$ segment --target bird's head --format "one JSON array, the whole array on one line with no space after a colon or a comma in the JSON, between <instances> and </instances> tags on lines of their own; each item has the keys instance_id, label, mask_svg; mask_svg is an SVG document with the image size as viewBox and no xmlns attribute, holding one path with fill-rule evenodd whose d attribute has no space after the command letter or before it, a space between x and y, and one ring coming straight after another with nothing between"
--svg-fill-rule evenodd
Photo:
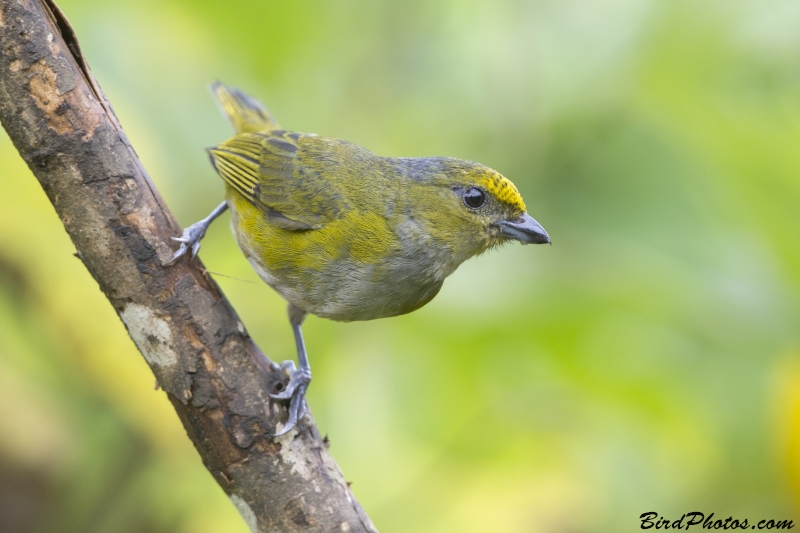
<instances>
[{"instance_id":1,"label":"bird's head","mask_svg":"<svg viewBox=\"0 0 800 533\"><path fill-rule=\"evenodd\" d=\"M429 192L432 187L436 194L426 194L427 200L423 202L427 227L438 242L450 249L459 262L506 242L518 241L524 244L535 244L550 243L550 239L543 227L527 213L524 201L512 182L494 170L473 162L447 158L431 160L425 181Z\"/></svg>"}]
</instances>

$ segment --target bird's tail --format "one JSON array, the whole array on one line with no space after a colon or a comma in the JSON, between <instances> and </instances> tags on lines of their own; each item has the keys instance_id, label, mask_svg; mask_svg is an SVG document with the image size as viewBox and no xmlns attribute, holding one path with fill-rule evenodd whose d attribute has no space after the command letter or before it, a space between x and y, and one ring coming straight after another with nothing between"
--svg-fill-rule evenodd
<instances>
[{"instance_id":1,"label":"bird's tail","mask_svg":"<svg viewBox=\"0 0 800 533\"><path fill-rule=\"evenodd\" d=\"M236 133L257 132L268 130L280 129L280 126L261 102L236 88L216 82L208 86L214 96L221 110L226 117Z\"/></svg>"}]
</instances>

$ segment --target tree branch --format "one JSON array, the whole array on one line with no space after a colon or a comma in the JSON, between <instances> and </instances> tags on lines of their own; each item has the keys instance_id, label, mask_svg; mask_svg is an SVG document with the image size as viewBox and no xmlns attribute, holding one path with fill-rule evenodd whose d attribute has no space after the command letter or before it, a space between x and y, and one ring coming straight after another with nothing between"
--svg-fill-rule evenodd
<instances>
[{"instance_id":1,"label":"tree branch","mask_svg":"<svg viewBox=\"0 0 800 533\"><path fill-rule=\"evenodd\" d=\"M179 228L141 164L81 54L74 32L57 6L50 0L0 0L0 121L47 194L77 249L77 253L120 317L172 403L208 470L229 496L254 532L345 531L372 532L376 530L354 497L308 415L298 429L274 439L276 429L287 416L285 402L270 402L268 394L285 385L285 375L273 366L249 337L231 306L197 260L165 266L172 254L169 237L180 235Z\"/></svg>"}]
</instances>

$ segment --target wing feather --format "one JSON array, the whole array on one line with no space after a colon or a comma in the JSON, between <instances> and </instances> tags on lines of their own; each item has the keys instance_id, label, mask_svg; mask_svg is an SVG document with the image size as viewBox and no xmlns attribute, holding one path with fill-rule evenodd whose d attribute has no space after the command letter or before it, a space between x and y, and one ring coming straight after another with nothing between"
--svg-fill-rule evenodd
<instances>
[{"instance_id":1,"label":"wing feather","mask_svg":"<svg viewBox=\"0 0 800 533\"><path fill-rule=\"evenodd\" d=\"M304 161L301 141L305 135L276 130L251 133L242 133L209 150L214 168L228 185L263 212L271 223L289 231L317 229L339 217L344 210L343 195L337 180L327 180L309 164Z\"/></svg>"}]
</instances>

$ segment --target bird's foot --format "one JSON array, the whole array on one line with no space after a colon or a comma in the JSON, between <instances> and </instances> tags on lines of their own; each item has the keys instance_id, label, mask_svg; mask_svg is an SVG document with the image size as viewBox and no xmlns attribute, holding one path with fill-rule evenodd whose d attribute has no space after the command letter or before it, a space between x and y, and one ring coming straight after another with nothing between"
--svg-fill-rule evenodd
<instances>
[{"instance_id":1,"label":"bird's foot","mask_svg":"<svg viewBox=\"0 0 800 533\"><path fill-rule=\"evenodd\" d=\"M200 249L200 242L212 222L225 211L229 208L226 200L220 204L205 218L193 224L185 229L181 237L172 237L172 239L181 243L179 248L167 264L170 265L174 263L191 249L191 258L195 257Z\"/></svg>"},{"instance_id":2,"label":"bird's foot","mask_svg":"<svg viewBox=\"0 0 800 533\"><path fill-rule=\"evenodd\" d=\"M275 434L276 437L286 433L296 426L299 420L301 420L308 410L305 396L307 388L311 380L311 374L310 370L301 368L297 369L293 361L285 361L279 367L289 375L289 381L285 389L278 393L270 394L270 398L282 400L290 400L289 407L289 418L281 431Z\"/></svg>"},{"instance_id":3,"label":"bird's foot","mask_svg":"<svg viewBox=\"0 0 800 533\"><path fill-rule=\"evenodd\" d=\"M201 240L205 235L207 229L211 222L205 219L185 228L181 237L172 237L171 239L181 243L179 248L174 254L168 263L170 265L174 263L191 249L191 257L196 257L201 245Z\"/></svg>"}]
</instances>

